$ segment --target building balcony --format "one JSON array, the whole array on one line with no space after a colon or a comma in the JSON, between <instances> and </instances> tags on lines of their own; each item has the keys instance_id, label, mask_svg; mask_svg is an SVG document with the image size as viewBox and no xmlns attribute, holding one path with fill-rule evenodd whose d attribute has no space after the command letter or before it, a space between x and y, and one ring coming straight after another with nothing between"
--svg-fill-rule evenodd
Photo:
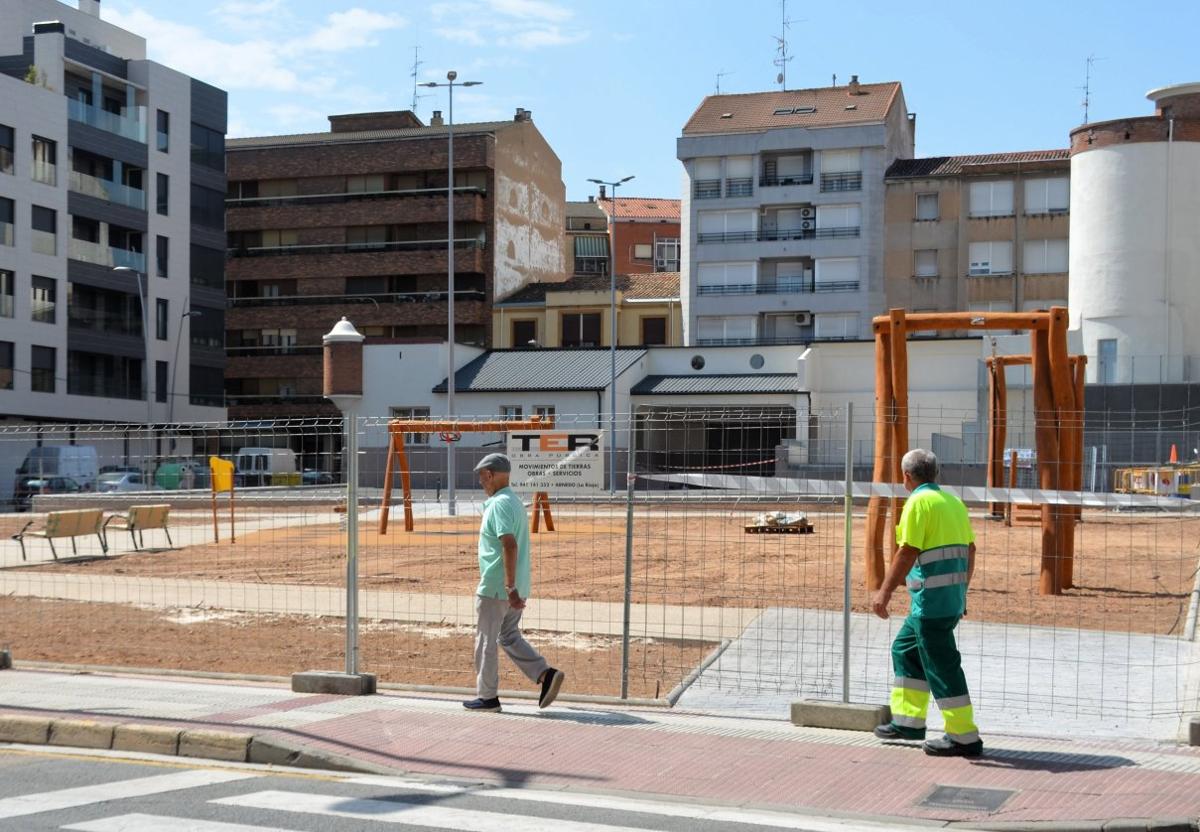
<instances>
[{"instance_id":1,"label":"building balcony","mask_svg":"<svg viewBox=\"0 0 1200 832\"><path fill-rule=\"evenodd\" d=\"M68 115L70 120L85 124L116 135L144 144L146 143L146 107L135 107L133 117L112 113L76 99L68 98Z\"/></svg>"},{"instance_id":2,"label":"building balcony","mask_svg":"<svg viewBox=\"0 0 1200 832\"><path fill-rule=\"evenodd\" d=\"M764 175L759 178L759 187L775 187L801 185L809 185L813 184L814 178L812 173L807 173L803 174L783 175L782 176L772 175Z\"/></svg>"},{"instance_id":3,"label":"building balcony","mask_svg":"<svg viewBox=\"0 0 1200 832\"><path fill-rule=\"evenodd\" d=\"M725 195L728 197L744 197L753 195L753 177L746 177L744 178L730 178L726 180L725 187Z\"/></svg>"},{"instance_id":4,"label":"building balcony","mask_svg":"<svg viewBox=\"0 0 1200 832\"><path fill-rule=\"evenodd\" d=\"M756 284L752 283L741 284L697 286L697 294L703 296L814 294L819 293L858 292L861 281L816 282L811 280L787 280L781 279L773 282Z\"/></svg>"},{"instance_id":5,"label":"building balcony","mask_svg":"<svg viewBox=\"0 0 1200 832\"><path fill-rule=\"evenodd\" d=\"M371 303L370 299L357 296L335 296L337 297L280 298L281 304L268 306L242 306L240 301L261 299L238 299L226 313L225 325L229 331L249 329L276 328L288 328L297 326L297 306L302 306L304 320L336 320L342 316L351 316L356 326L447 325L448 305L444 300L421 300L414 302L390 303ZM475 293L472 300L464 300L456 292L455 316L456 326L485 325L489 318L488 304Z\"/></svg>"},{"instance_id":6,"label":"building balcony","mask_svg":"<svg viewBox=\"0 0 1200 832\"><path fill-rule=\"evenodd\" d=\"M57 235L56 233L34 229L31 233L31 247L34 252L51 256L57 256Z\"/></svg>"},{"instance_id":7,"label":"building balcony","mask_svg":"<svg viewBox=\"0 0 1200 832\"><path fill-rule=\"evenodd\" d=\"M821 178L820 191L825 192L861 191L862 187L862 172L842 172L840 173L822 173Z\"/></svg>"},{"instance_id":8,"label":"building balcony","mask_svg":"<svg viewBox=\"0 0 1200 832\"><path fill-rule=\"evenodd\" d=\"M140 252L106 246L83 240L73 238L69 241L68 258L79 261L109 267L123 266L145 273L146 263L145 255Z\"/></svg>"},{"instance_id":9,"label":"building balcony","mask_svg":"<svg viewBox=\"0 0 1200 832\"><path fill-rule=\"evenodd\" d=\"M254 231L262 229L285 228L292 229L390 225L395 226L436 223L444 227L448 213L447 199L444 190L392 191L366 195L358 194L322 195L311 200L295 198L273 198L259 201L244 199L227 201L227 231ZM487 223L487 198L477 189L458 189L454 206L455 221L459 223ZM460 225L458 233L466 233Z\"/></svg>"},{"instance_id":10,"label":"building balcony","mask_svg":"<svg viewBox=\"0 0 1200 832\"><path fill-rule=\"evenodd\" d=\"M304 205L341 204L403 198L446 196L446 188L414 189L332 193L234 198L226 199L227 208L254 207L272 207ZM455 195L486 194L486 188L475 186L455 186L454 191Z\"/></svg>"},{"instance_id":11,"label":"building balcony","mask_svg":"<svg viewBox=\"0 0 1200 832\"><path fill-rule=\"evenodd\" d=\"M693 198L698 199L712 199L721 197L721 180L696 180L693 184Z\"/></svg>"},{"instance_id":12,"label":"building balcony","mask_svg":"<svg viewBox=\"0 0 1200 832\"><path fill-rule=\"evenodd\" d=\"M338 295L308 295L230 298L227 303L229 308L249 308L340 305L353 303L370 304L379 307L419 303L444 302L448 300L449 292L445 291L429 292L391 293L367 295L348 294ZM456 290L454 294L456 303L475 301L473 302L486 302L486 293L480 290Z\"/></svg>"},{"instance_id":13,"label":"building balcony","mask_svg":"<svg viewBox=\"0 0 1200 832\"><path fill-rule=\"evenodd\" d=\"M146 197L144 191L76 171L71 171L69 186L70 191L114 203L141 210L146 210Z\"/></svg>"},{"instance_id":14,"label":"building balcony","mask_svg":"<svg viewBox=\"0 0 1200 832\"><path fill-rule=\"evenodd\" d=\"M860 237L860 226L851 227L804 228L788 229L762 229L755 231L718 232L698 233L697 243L725 243L779 241L819 239L833 239L856 238Z\"/></svg>"},{"instance_id":15,"label":"building balcony","mask_svg":"<svg viewBox=\"0 0 1200 832\"><path fill-rule=\"evenodd\" d=\"M304 244L232 248L227 253L234 258L308 255L325 255L430 251L445 251L448 246L448 239L322 244ZM456 239L453 247L457 250L483 249L484 242L477 239Z\"/></svg>"},{"instance_id":16,"label":"building balcony","mask_svg":"<svg viewBox=\"0 0 1200 832\"><path fill-rule=\"evenodd\" d=\"M92 332L108 335L143 338L143 334L140 321L126 315L102 312L98 310L69 305L68 312L68 325L71 330Z\"/></svg>"},{"instance_id":17,"label":"building balcony","mask_svg":"<svg viewBox=\"0 0 1200 832\"><path fill-rule=\"evenodd\" d=\"M228 280L263 280L306 279L322 277L357 276L427 275L445 273L448 265L448 258L444 243L431 249L413 250L362 250L345 253L324 253L309 251L302 253L278 252L276 256L233 257L226 262L226 276ZM484 248L473 243L457 246L455 254L455 269L458 274L484 274L486 258Z\"/></svg>"},{"instance_id":18,"label":"building balcony","mask_svg":"<svg viewBox=\"0 0 1200 832\"><path fill-rule=\"evenodd\" d=\"M291 344L257 345L227 347L226 354L231 357L244 357L249 358L283 356L314 356L322 354L323 345L301 345L290 343ZM238 375L237 373L227 372L232 376Z\"/></svg>"},{"instance_id":19,"label":"building balcony","mask_svg":"<svg viewBox=\"0 0 1200 832\"><path fill-rule=\"evenodd\" d=\"M52 186L57 185L57 168L56 164L38 159L33 159L31 165L31 177L32 181Z\"/></svg>"}]
</instances>

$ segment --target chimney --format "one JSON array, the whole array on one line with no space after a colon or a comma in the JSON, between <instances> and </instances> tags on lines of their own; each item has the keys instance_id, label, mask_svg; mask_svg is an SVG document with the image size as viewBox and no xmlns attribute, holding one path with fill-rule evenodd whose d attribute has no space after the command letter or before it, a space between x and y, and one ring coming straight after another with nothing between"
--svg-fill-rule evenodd
<instances>
[{"instance_id":1,"label":"chimney","mask_svg":"<svg viewBox=\"0 0 1200 832\"><path fill-rule=\"evenodd\" d=\"M518 107L514 117L514 121L519 122L530 122L532 115L531 111Z\"/></svg>"},{"instance_id":2,"label":"chimney","mask_svg":"<svg viewBox=\"0 0 1200 832\"><path fill-rule=\"evenodd\" d=\"M78 10L83 13L99 18L100 16L100 0L78 0Z\"/></svg>"},{"instance_id":3,"label":"chimney","mask_svg":"<svg viewBox=\"0 0 1200 832\"><path fill-rule=\"evenodd\" d=\"M601 184L599 188L599 199L602 200L606 199L606 185Z\"/></svg>"},{"instance_id":4,"label":"chimney","mask_svg":"<svg viewBox=\"0 0 1200 832\"><path fill-rule=\"evenodd\" d=\"M586 200L590 203L594 203L595 199L594 195L588 195L588 200Z\"/></svg>"},{"instance_id":5,"label":"chimney","mask_svg":"<svg viewBox=\"0 0 1200 832\"><path fill-rule=\"evenodd\" d=\"M852 75L848 87L848 95L855 96L861 95L859 80L857 75Z\"/></svg>"},{"instance_id":6,"label":"chimney","mask_svg":"<svg viewBox=\"0 0 1200 832\"><path fill-rule=\"evenodd\" d=\"M433 110L429 125L430 127L439 127L444 126L444 121L441 110Z\"/></svg>"}]
</instances>

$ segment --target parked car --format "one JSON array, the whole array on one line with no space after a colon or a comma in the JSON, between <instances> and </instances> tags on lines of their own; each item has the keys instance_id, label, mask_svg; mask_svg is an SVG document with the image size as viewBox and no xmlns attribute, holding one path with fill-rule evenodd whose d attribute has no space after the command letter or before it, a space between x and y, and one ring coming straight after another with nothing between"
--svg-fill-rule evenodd
<instances>
[{"instance_id":1,"label":"parked car","mask_svg":"<svg viewBox=\"0 0 1200 832\"><path fill-rule=\"evenodd\" d=\"M99 474L115 473L122 472L141 473L142 469L136 466L118 465L105 465L100 467Z\"/></svg>"},{"instance_id":2,"label":"parked car","mask_svg":"<svg viewBox=\"0 0 1200 832\"><path fill-rule=\"evenodd\" d=\"M264 447L243 447L238 450L236 457L236 485L241 486L300 485L301 480L295 453L292 449Z\"/></svg>"},{"instance_id":3,"label":"parked car","mask_svg":"<svg viewBox=\"0 0 1200 832\"><path fill-rule=\"evenodd\" d=\"M101 474L98 479L96 489L100 492L131 492L147 490L147 486L141 473L130 471L117 471Z\"/></svg>"},{"instance_id":4,"label":"parked car","mask_svg":"<svg viewBox=\"0 0 1200 832\"><path fill-rule=\"evenodd\" d=\"M14 486L14 493L18 490L17 486L22 479L34 477L39 478L66 477L74 481L82 491L90 491L94 489L98 472L98 460L96 448L89 445L45 445L30 449L21 465L16 471L17 482Z\"/></svg>"},{"instance_id":5,"label":"parked car","mask_svg":"<svg viewBox=\"0 0 1200 832\"><path fill-rule=\"evenodd\" d=\"M329 472L316 469L304 469L302 472L302 484L307 485L325 485L334 483L333 475Z\"/></svg>"},{"instance_id":6,"label":"parked car","mask_svg":"<svg viewBox=\"0 0 1200 832\"><path fill-rule=\"evenodd\" d=\"M39 494L55 494L78 493L81 489L80 485L73 478L67 477L53 476L55 477L28 477L18 478L14 492L14 503L18 511L30 510L33 496Z\"/></svg>"}]
</instances>

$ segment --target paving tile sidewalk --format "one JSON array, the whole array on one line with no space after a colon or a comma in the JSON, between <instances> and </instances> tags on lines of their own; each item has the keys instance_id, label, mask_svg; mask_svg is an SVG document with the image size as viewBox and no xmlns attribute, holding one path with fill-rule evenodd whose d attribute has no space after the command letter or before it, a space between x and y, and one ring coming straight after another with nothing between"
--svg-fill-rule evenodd
<instances>
[{"instance_id":1,"label":"paving tile sidewalk","mask_svg":"<svg viewBox=\"0 0 1200 832\"><path fill-rule=\"evenodd\" d=\"M1055 821L1142 817L1194 817L1200 814L1200 750L1136 740L1050 740L988 735L988 755L979 761L931 758L912 747L884 746L865 734L798 729L783 720L562 702L543 712L528 700L507 699L503 714L467 714L454 697L393 693L357 698L297 695L279 685L71 673L42 670L0 671L0 714L43 714L242 730L406 772L471 778L513 786L623 792L833 814L887 816L938 821ZM997 812L987 813L922 805L938 785L1012 791Z\"/></svg>"}]
</instances>

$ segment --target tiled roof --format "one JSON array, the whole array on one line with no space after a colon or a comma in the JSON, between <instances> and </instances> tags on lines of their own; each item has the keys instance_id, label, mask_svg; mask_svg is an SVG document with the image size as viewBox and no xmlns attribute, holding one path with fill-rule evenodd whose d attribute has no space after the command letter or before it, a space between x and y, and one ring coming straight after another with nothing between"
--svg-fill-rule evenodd
<instances>
[{"instance_id":1,"label":"tiled roof","mask_svg":"<svg viewBox=\"0 0 1200 832\"><path fill-rule=\"evenodd\" d=\"M860 84L859 95L850 95L848 86L727 95L715 95L706 97L683 128L683 135L755 132L784 127L820 127L882 122L893 104L902 94L900 82Z\"/></svg>"},{"instance_id":2,"label":"tiled roof","mask_svg":"<svg viewBox=\"0 0 1200 832\"><path fill-rule=\"evenodd\" d=\"M1047 167L1067 167L1069 163L1069 149L1044 150L972 155L931 157L895 160L886 171L886 178L917 178L951 176L974 172L982 173L1009 167L1036 165Z\"/></svg>"},{"instance_id":3,"label":"tiled roof","mask_svg":"<svg viewBox=\"0 0 1200 832\"><path fill-rule=\"evenodd\" d=\"M645 197L620 197L616 199L617 221L629 219L654 219L679 220L681 213L681 199L664 199ZM613 200L609 197L598 202L606 214L611 214Z\"/></svg>"},{"instance_id":4,"label":"tiled roof","mask_svg":"<svg viewBox=\"0 0 1200 832\"><path fill-rule=\"evenodd\" d=\"M602 390L607 388L611 380L610 349L530 349L492 351L478 357L459 369L455 375L455 392L576 391ZM617 376L635 364L647 353L644 349L617 349ZM446 393L448 383L444 380L433 389L433 393Z\"/></svg>"},{"instance_id":5,"label":"tiled roof","mask_svg":"<svg viewBox=\"0 0 1200 832\"><path fill-rule=\"evenodd\" d=\"M443 136L447 135L448 129L445 125L416 128L296 134L259 137L231 138L226 140L226 150L257 149L270 147L302 145L337 144L397 140ZM520 123L512 121L454 124L455 136L486 134Z\"/></svg>"},{"instance_id":6,"label":"tiled roof","mask_svg":"<svg viewBox=\"0 0 1200 832\"><path fill-rule=\"evenodd\" d=\"M767 373L759 374L683 375L648 375L631 389L632 395L749 394L792 394L798 392L798 375L791 373Z\"/></svg>"},{"instance_id":7,"label":"tiled roof","mask_svg":"<svg viewBox=\"0 0 1200 832\"><path fill-rule=\"evenodd\" d=\"M531 305L544 303L547 292L609 292L611 283L608 275L583 275L573 277L563 282L531 284L495 304L499 306L512 305ZM626 300L648 300L665 298L678 299L680 295L680 272L660 272L657 273L617 275L617 287Z\"/></svg>"}]
</instances>

